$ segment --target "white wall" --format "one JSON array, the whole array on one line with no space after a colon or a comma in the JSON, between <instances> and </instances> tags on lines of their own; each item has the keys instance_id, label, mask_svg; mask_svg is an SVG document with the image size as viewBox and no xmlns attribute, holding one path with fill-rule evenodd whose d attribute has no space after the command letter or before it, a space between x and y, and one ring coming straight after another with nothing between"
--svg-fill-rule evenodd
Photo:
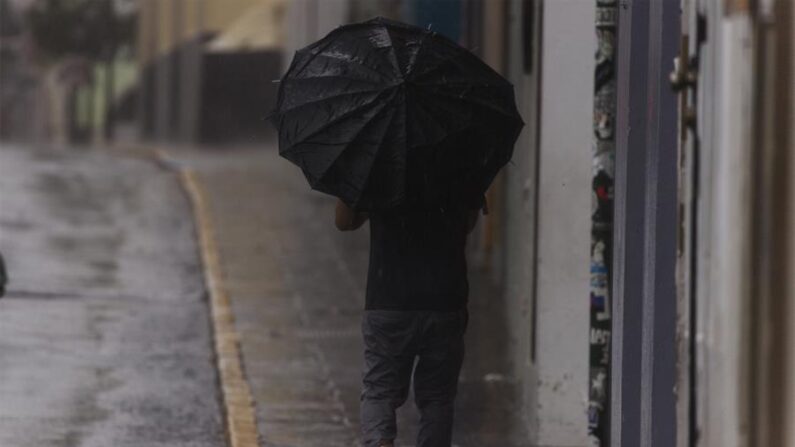
<instances>
[{"instance_id":1,"label":"white wall","mask_svg":"<svg viewBox=\"0 0 795 447\"><path fill-rule=\"evenodd\" d=\"M537 433L537 378L531 355L532 350L533 312L535 262L534 253L535 240L537 135L539 65L539 54L534 54L533 69L528 73L524 66L524 45L533 44L537 52L538 33L534 37L534 42L525 42L522 21L522 1L510 1L508 5L509 49L507 56L507 75L514 85L518 108L525 122L525 126L516 144L512 161L503 168L504 181L504 234L495 256L503 255L502 270L506 306L505 317L511 344L512 375L520 385L524 405L521 417L530 434ZM541 19L536 15L535 31ZM490 33L490 29L486 28L484 33Z\"/></svg>"},{"instance_id":2,"label":"white wall","mask_svg":"<svg viewBox=\"0 0 795 447\"><path fill-rule=\"evenodd\" d=\"M507 306L506 321L511 337L515 378L523 384L525 419L533 444L548 447L587 446L587 420L589 353L589 293L593 83L595 39L593 2L574 0L556 0L544 3L541 63L536 62L531 73L525 73L523 64L522 1L509 1L509 31L508 75L515 87L518 107L527 124L517 143L512 161L505 169L505 245L504 282ZM534 320L536 325L536 362L531 359ZM533 316L533 299L538 315Z\"/></svg>"},{"instance_id":3,"label":"white wall","mask_svg":"<svg viewBox=\"0 0 795 447\"><path fill-rule=\"evenodd\" d=\"M699 229L697 296L697 387L699 446L739 447L749 445L750 350L750 271L752 223L752 151L752 121L747 119L753 108L753 65L747 62L754 60L751 21L747 14L726 15L718 2L708 8L708 40L702 51L700 70L698 130L701 140L701 171L699 175Z\"/></svg>"},{"instance_id":4,"label":"white wall","mask_svg":"<svg viewBox=\"0 0 795 447\"><path fill-rule=\"evenodd\" d=\"M595 2L580 0L557 0L544 3L541 100L541 137L539 150L537 267L536 370L538 383L536 411L537 443L544 446L583 446L587 444L587 422L589 351L589 292L592 137Z\"/></svg>"}]
</instances>

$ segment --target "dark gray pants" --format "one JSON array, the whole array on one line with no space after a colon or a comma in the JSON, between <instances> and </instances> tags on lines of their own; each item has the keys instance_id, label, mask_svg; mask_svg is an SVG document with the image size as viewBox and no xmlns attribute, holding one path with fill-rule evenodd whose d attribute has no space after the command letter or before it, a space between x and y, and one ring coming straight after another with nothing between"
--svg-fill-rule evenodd
<instances>
[{"instance_id":1,"label":"dark gray pants","mask_svg":"<svg viewBox=\"0 0 795 447\"><path fill-rule=\"evenodd\" d=\"M415 400L420 413L420 425L416 447L447 447L451 445L454 411L454 401L457 389L459 374L464 356L464 343L463 336L467 325L468 315L466 310L450 312L369 310L364 313L362 326L365 348L364 357L365 363L361 401L361 424L365 447L378 447L385 441L393 441L397 435L396 411L407 399L413 371Z\"/></svg>"}]
</instances>

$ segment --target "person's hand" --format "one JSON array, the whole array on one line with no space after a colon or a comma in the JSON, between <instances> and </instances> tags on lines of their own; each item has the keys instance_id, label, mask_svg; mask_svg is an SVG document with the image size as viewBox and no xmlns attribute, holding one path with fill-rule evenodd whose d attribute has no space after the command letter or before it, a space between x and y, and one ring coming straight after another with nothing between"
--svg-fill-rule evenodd
<instances>
[{"instance_id":1,"label":"person's hand","mask_svg":"<svg viewBox=\"0 0 795 447\"><path fill-rule=\"evenodd\" d=\"M336 205L335 226L341 231L350 231L355 230L362 226L367 220L369 216L365 213L358 213L347 205L342 200L338 199Z\"/></svg>"}]
</instances>

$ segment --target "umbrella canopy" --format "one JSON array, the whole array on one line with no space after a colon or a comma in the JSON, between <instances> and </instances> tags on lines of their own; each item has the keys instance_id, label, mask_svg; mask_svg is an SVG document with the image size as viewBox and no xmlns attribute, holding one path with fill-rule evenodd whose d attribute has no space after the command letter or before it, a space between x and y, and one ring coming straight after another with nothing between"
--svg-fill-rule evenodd
<instances>
[{"instance_id":1,"label":"umbrella canopy","mask_svg":"<svg viewBox=\"0 0 795 447\"><path fill-rule=\"evenodd\" d=\"M498 172L511 158L514 144L523 125L515 104L513 86L476 56L448 39L432 31L380 18L365 22L339 27L320 40L298 51L281 82L273 121L278 130L280 154L300 167L313 188L336 196L359 211L388 209L408 202L431 206L448 206L480 199Z\"/></svg>"}]
</instances>

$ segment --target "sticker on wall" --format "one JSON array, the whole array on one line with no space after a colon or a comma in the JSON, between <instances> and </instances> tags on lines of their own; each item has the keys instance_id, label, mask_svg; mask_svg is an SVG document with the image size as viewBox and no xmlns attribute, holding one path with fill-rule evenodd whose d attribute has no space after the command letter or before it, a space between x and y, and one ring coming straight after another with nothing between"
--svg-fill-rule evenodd
<instances>
[{"instance_id":1,"label":"sticker on wall","mask_svg":"<svg viewBox=\"0 0 795 447\"><path fill-rule=\"evenodd\" d=\"M617 26L617 0L596 0L596 14L595 29L597 45L595 51L593 128L592 151L593 160L592 171L591 248L590 291L590 355L588 429L590 443L594 447L608 446L609 437L609 424L611 312L611 270L612 266L614 162L615 152L615 46Z\"/></svg>"}]
</instances>

